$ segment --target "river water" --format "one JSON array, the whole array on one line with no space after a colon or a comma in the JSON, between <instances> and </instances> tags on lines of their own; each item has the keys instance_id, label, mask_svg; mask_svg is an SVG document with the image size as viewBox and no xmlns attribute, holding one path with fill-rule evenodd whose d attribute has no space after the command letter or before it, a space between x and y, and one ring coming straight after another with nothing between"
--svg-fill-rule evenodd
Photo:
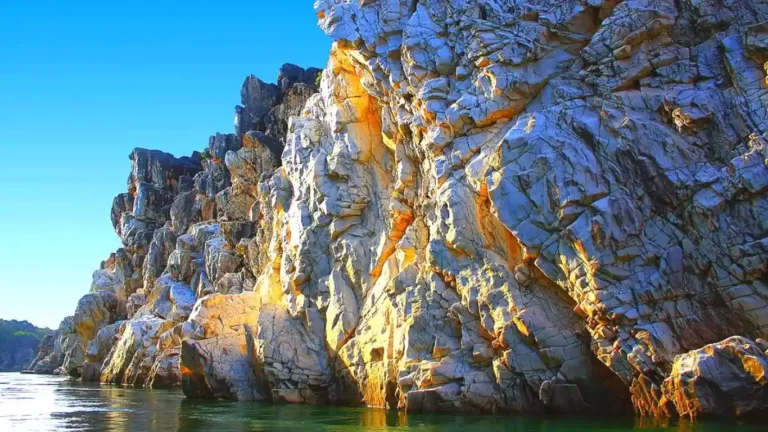
<instances>
[{"instance_id":1,"label":"river water","mask_svg":"<svg viewBox=\"0 0 768 432\"><path fill-rule=\"evenodd\" d=\"M384 410L302 405L276 405L264 403L241 404L221 401L202 401L185 399L179 391L150 391L72 382L66 378L2 373L0 377L0 432L13 431L381 431L453 431L468 432L521 431L571 432L602 431L715 431L740 432L766 430L767 423L741 423L671 422L624 418L584 419L580 418L504 416L412 415Z\"/></svg>"}]
</instances>

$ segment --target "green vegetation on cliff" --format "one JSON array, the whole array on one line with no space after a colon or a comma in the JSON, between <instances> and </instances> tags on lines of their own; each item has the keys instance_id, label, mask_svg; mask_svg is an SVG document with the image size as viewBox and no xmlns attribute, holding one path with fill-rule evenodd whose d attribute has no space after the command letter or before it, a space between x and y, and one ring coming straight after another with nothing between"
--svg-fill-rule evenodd
<instances>
[{"instance_id":1,"label":"green vegetation on cliff","mask_svg":"<svg viewBox=\"0 0 768 432\"><path fill-rule=\"evenodd\" d=\"M25 368L32 360L35 356L41 340L45 335L51 332L51 329L42 328L38 328L26 321L7 320L0 320L0 372L10 372L19 371Z\"/></svg>"}]
</instances>

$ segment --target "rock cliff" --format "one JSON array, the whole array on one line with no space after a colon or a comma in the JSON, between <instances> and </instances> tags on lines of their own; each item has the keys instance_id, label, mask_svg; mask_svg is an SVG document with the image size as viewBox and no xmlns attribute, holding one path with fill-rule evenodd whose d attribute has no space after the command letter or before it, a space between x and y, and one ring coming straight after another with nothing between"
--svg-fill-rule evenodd
<instances>
[{"instance_id":1,"label":"rock cliff","mask_svg":"<svg viewBox=\"0 0 768 432\"><path fill-rule=\"evenodd\" d=\"M286 402L361 404L418 411L600 413L632 410L647 415L759 415L768 407L768 203L768 3L760 1L584 0L318 0L314 5L322 29L335 41L325 71L284 65L275 86L249 76L242 89L233 134L214 135L205 152L178 159L158 151L134 150L127 192L115 198L111 218L124 246L102 264L73 318L75 342L62 363L68 373L106 382L152 386L181 386L187 396Z\"/></svg>"}]
</instances>

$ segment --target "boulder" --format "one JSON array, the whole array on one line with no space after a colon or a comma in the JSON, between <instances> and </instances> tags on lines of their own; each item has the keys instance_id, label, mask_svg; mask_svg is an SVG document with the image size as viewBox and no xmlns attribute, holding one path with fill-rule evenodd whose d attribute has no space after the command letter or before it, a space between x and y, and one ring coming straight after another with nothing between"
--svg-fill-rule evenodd
<instances>
[{"instance_id":1,"label":"boulder","mask_svg":"<svg viewBox=\"0 0 768 432\"><path fill-rule=\"evenodd\" d=\"M189 316L196 301L195 294L189 286L174 280L169 276L163 276L157 280L151 293L147 298L147 304L141 308L137 314L150 314L160 318L176 322L181 322L186 320Z\"/></svg>"},{"instance_id":2,"label":"boulder","mask_svg":"<svg viewBox=\"0 0 768 432\"><path fill-rule=\"evenodd\" d=\"M177 388L181 387L182 377L180 366L180 348L166 350L160 353L157 357L150 371L146 386L153 389L158 389Z\"/></svg>"},{"instance_id":3,"label":"boulder","mask_svg":"<svg viewBox=\"0 0 768 432\"><path fill-rule=\"evenodd\" d=\"M109 354L123 333L128 321L119 321L115 323L101 328L94 339L89 342L85 355L85 361L81 378L84 381L100 382L102 362Z\"/></svg>"},{"instance_id":4,"label":"boulder","mask_svg":"<svg viewBox=\"0 0 768 432\"><path fill-rule=\"evenodd\" d=\"M748 339L736 336L681 355L676 357L670 375L664 382L662 389L665 398L673 402L680 416L696 417L701 416L707 417L764 416L768 411L768 359L765 348Z\"/></svg>"},{"instance_id":5,"label":"boulder","mask_svg":"<svg viewBox=\"0 0 768 432\"><path fill-rule=\"evenodd\" d=\"M174 326L174 322L160 318L147 316L125 322L118 340L104 360L100 380L104 383L133 385L139 387L143 386L149 375L155 359L157 343L162 334Z\"/></svg>"},{"instance_id":6,"label":"boulder","mask_svg":"<svg viewBox=\"0 0 768 432\"><path fill-rule=\"evenodd\" d=\"M259 298L253 293L245 293L238 295L227 295L215 294L202 298L197 304L186 326L190 327L191 336L182 340L181 351L182 388L186 396L194 398L221 398L239 401L263 400L268 394L258 378L258 361L255 350L255 333L257 326Z\"/></svg>"},{"instance_id":7,"label":"boulder","mask_svg":"<svg viewBox=\"0 0 768 432\"><path fill-rule=\"evenodd\" d=\"M80 350L84 353L87 348L88 343L95 338L98 332L104 327L114 323L124 315L121 312L122 306L117 296L111 291L100 291L88 294L82 297L79 302L73 318L74 327L79 339Z\"/></svg>"}]
</instances>

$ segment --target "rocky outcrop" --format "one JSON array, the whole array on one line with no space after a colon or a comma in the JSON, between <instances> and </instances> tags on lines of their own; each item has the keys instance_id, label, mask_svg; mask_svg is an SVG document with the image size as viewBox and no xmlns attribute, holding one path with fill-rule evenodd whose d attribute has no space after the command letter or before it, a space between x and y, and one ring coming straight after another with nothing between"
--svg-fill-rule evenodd
<instances>
[{"instance_id":1,"label":"rocky outcrop","mask_svg":"<svg viewBox=\"0 0 768 432\"><path fill-rule=\"evenodd\" d=\"M267 84L252 76L247 78L242 91L242 106L237 108L237 129L244 128L244 134L213 135L205 152L179 158L159 151L137 148L130 155L132 167L128 182L128 191L114 198L111 214L113 226L124 246L110 256L94 273L90 292L80 300L74 316L65 321L53 339L57 347L41 351L38 373L49 373L53 370L86 380L157 388L181 386L181 341L190 337L183 330L196 322L190 316L197 300L215 293L232 295L253 291L255 276L245 265L248 245L256 230L250 216L263 174L270 175L279 165L289 118L300 113L307 99L315 92L319 69L305 69L286 64L280 71L277 85Z\"/></svg>"},{"instance_id":2,"label":"rocky outcrop","mask_svg":"<svg viewBox=\"0 0 768 432\"><path fill-rule=\"evenodd\" d=\"M740 416L746 414L755 415L768 412L768 343L760 339L756 342L740 337L733 337L719 343L709 345L682 355L676 358L670 376L666 379L662 388L664 398L673 402L678 414L693 417L697 415L720 416Z\"/></svg>"},{"instance_id":3,"label":"rocky outcrop","mask_svg":"<svg viewBox=\"0 0 768 432\"><path fill-rule=\"evenodd\" d=\"M45 335L40 341L37 351L37 356L31 361L25 371L30 371L41 374L51 374L56 367L51 367L50 363L45 360L53 353L57 337L57 333L53 332Z\"/></svg>"},{"instance_id":4,"label":"rocky outcrop","mask_svg":"<svg viewBox=\"0 0 768 432\"><path fill-rule=\"evenodd\" d=\"M78 343L72 345L66 353L63 367L70 376L81 377L86 359L85 355L91 343L104 344L103 340L109 340L110 336L97 337L103 329L109 327L115 323L121 315L120 311L123 307L120 300L113 291L104 290L91 293L86 295L80 299L73 320L74 329L78 339ZM114 333L114 329L109 329L108 333ZM96 373L93 371L88 371L92 375Z\"/></svg>"},{"instance_id":5,"label":"rocky outcrop","mask_svg":"<svg viewBox=\"0 0 768 432\"><path fill-rule=\"evenodd\" d=\"M314 4L322 29L335 40L328 64L315 87L317 71L284 67L275 86L249 76L242 89L233 134L216 134L204 152L187 159L136 149L127 193L114 200L113 223L124 244L94 277L93 292L110 292L118 299L114 314L97 314L77 333L86 338L125 315L132 319L102 366L102 381L178 385L191 397L365 405L421 411L536 413L636 412L657 415L760 415L767 407L763 340L768 336L768 216L768 80L768 7L762 2L622 1L487 1L321 0ZM139 378L125 381L129 364Z\"/></svg>"},{"instance_id":6,"label":"rocky outcrop","mask_svg":"<svg viewBox=\"0 0 768 432\"><path fill-rule=\"evenodd\" d=\"M160 337L165 331L169 330L174 326L174 322L153 316L145 316L129 321L122 327L117 339L107 356L101 369L100 380L105 383L123 384L141 387L148 380L157 352L157 345Z\"/></svg>"},{"instance_id":7,"label":"rocky outcrop","mask_svg":"<svg viewBox=\"0 0 768 432\"><path fill-rule=\"evenodd\" d=\"M255 331L258 327L257 318L259 314L259 299L253 292L239 295L229 295L215 294L204 297L198 302L190 319L183 327L181 349L182 381L184 393L193 397L223 398L240 401L265 400L264 389L257 384L257 359L255 351Z\"/></svg>"},{"instance_id":8,"label":"rocky outcrop","mask_svg":"<svg viewBox=\"0 0 768 432\"><path fill-rule=\"evenodd\" d=\"M110 355L115 345L125 331L126 321L118 321L113 324L105 326L99 330L94 339L89 342L85 354L85 361L83 368L82 380L99 382L104 359Z\"/></svg>"},{"instance_id":9,"label":"rocky outcrop","mask_svg":"<svg viewBox=\"0 0 768 432\"><path fill-rule=\"evenodd\" d=\"M70 316L62 320L58 328L44 337L40 344L37 355L29 366L27 372L46 375L57 374L64 375L66 372L63 367L67 354L72 350L75 345L79 345L79 339L75 330L74 317Z\"/></svg>"},{"instance_id":10,"label":"rocky outcrop","mask_svg":"<svg viewBox=\"0 0 768 432\"><path fill-rule=\"evenodd\" d=\"M415 410L455 410L587 412L628 396L640 413L671 414L662 388L686 353L735 335L764 338L768 316L763 243L767 233L761 222L766 190L766 99L764 29L768 8L751 1L732 4L654 1L525 3L500 0L480 2L319 1L315 5L323 29L336 40L319 95L311 99L289 138L281 173L292 184L293 198L286 223L299 237L283 248L281 278L290 311L293 295L309 308L323 305L327 281L351 288L361 314L348 313L339 330L325 332L338 353L336 370L350 369L349 380L365 404L396 405Z\"/></svg>"},{"instance_id":11,"label":"rocky outcrop","mask_svg":"<svg viewBox=\"0 0 768 432\"><path fill-rule=\"evenodd\" d=\"M148 376L145 386L153 389L166 388L175 388L180 387L182 380L180 365L180 348L183 325L179 324L161 334L157 342L154 362Z\"/></svg>"}]
</instances>

